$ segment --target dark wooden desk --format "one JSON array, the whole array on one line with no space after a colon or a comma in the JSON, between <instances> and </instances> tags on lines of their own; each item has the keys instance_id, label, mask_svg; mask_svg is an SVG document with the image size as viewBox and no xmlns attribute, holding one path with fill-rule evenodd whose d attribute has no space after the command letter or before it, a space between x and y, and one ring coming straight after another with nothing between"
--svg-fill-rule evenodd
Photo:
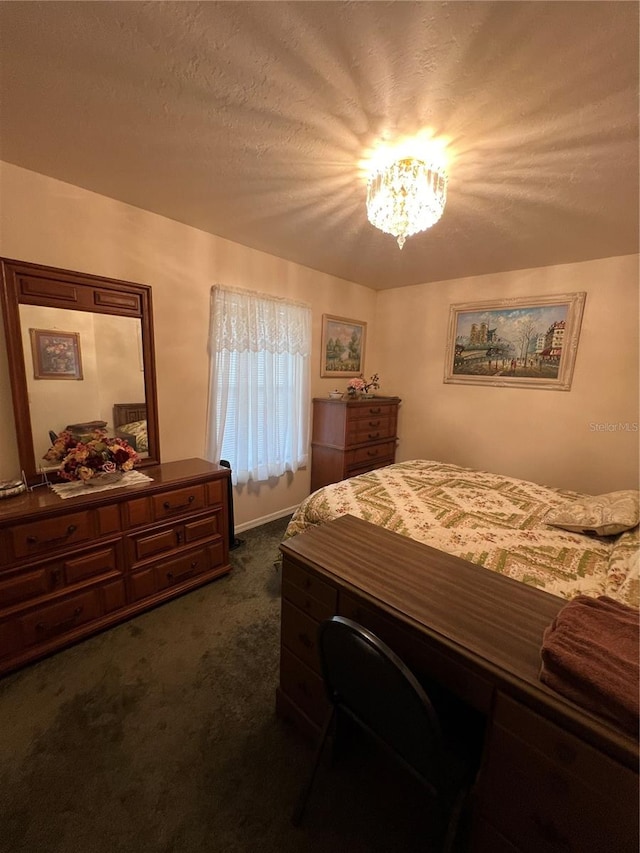
<instances>
[{"instance_id":1,"label":"dark wooden desk","mask_svg":"<svg viewBox=\"0 0 640 853\"><path fill-rule=\"evenodd\" d=\"M539 681L541 633L564 604L563 600L347 515L283 542L281 677L277 695L277 711L308 732L316 732L327 711L315 646L318 622L337 613L352 618L374 631L392 647L416 673L436 679L483 714L487 720L484 756L474 800L472 850L490 853L569 853L636 853L638 846L638 743L552 691Z\"/></svg>"}]
</instances>

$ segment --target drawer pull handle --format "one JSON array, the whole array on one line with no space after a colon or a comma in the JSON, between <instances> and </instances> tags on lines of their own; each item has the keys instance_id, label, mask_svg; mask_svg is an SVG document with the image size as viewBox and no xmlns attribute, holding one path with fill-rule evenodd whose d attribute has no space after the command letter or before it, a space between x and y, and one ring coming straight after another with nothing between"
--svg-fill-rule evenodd
<instances>
[{"instance_id":1,"label":"drawer pull handle","mask_svg":"<svg viewBox=\"0 0 640 853\"><path fill-rule=\"evenodd\" d=\"M301 643L307 648L312 648L313 644L312 640L304 633L299 633L298 637Z\"/></svg>"},{"instance_id":2,"label":"drawer pull handle","mask_svg":"<svg viewBox=\"0 0 640 853\"><path fill-rule=\"evenodd\" d=\"M298 687L299 692L306 696L309 696L309 690L307 684L304 682L297 682L296 686Z\"/></svg>"},{"instance_id":3,"label":"drawer pull handle","mask_svg":"<svg viewBox=\"0 0 640 853\"><path fill-rule=\"evenodd\" d=\"M367 452L369 457L374 457L378 455L378 451L377 449L375 450L368 450Z\"/></svg>"},{"instance_id":4,"label":"drawer pull handle","mask_svg":"<svg viewBox=\"0 0 640 853\"><path fill-rule=\"evenodd\" d=\"M46 622L38 622L35 629L39 632L56 633L67 629L73 626L78 616L82 613L83 607L78 605L74 610L72 615L66 619L54 624L48 626Z\"/></svg>"},{"instance_id":5,"label":"drawer pull handle","mask_svg":"<svg viewBox=\"0 0 640 853\"><path fill-rule=\"evenodd\" d=\"M370 421L369 424L368 424L370 428L377 428L380 424L380 420L375 420L377 421Z\"/></svg>"},{"instance_id":6,"label":"drawer pull handle","mask_svg":"<svg viewBox=\"0 0 640 853\"><path fill-rule=\"evenodd\" d=\"M172 572L167 572L166 578L171 582L177 581L190 576L194 570L198 567L200 561L193 561L190 565L189 569L185 571L180 574L176 575Z\"/></svg>"},{"instance_id":7,"label":"drawer pull handle","mask_svg":"<svg viewBox=\"0 0 640 853\"><path fill-rule=\"evenodd\" d=\"M181 504L172 505L168 500L163 503L163 508L167 511L173 511L189 507L195 499L195 495L190 495L188 499L185 503Z\"/></svg>"},{"instance_id":8,"label":"drawer pull handle","mask_svg":"<svg viewBox=\"0 0 640 853\"><path fill-rule=\"evenodd\" d=\"M302 585L304 589L308 589L312 586L312 582L310 578L305 578Z\"/></svg>"},{"instance_id":9,"label":"drawer pull handle","mask_svg":"<svg viewBox=\"0 0 640 853\"><path fill-rule=\"evenodd\" d=\"M73 534L77 529L77 525L69 525L66 532L63 535L49 539L40 541L37 536L27 536L27 543L31 545L37 545L42 546L52 544L63 541Z\"/></svg>"},{"instance_id":10,"label":"drawer pull handle","mask_svg":"<svg viewBox=\"0 0 640 853\"><path fill-rule=\"evenodd\" d=\"M182 539L183 535L182 531L178 530L180 531L176 531L176 535L177 543L180 544L182 543Z\"/></svg>"},{"instance_id":11,"label":"drawer pull handle","mask_svg":"<svg viewBox=\"0 0 640 853\"><path fill-rule=\"evenodd\" d=\"M372 414L380 414L381 412L381 408L377 407L379 408L370 408L369 413Z\"/></svg>"},{"instance_id":12,"label":"drawer pull handle","mask_svg":"<svg viewBox=\"0 0 640 853\"><path fill-rule=\"evenodd\" d=\"M377 439L380 435L380 433L378 432L374 434L369 433L368 437L370 440Z\"/></svg>"}]
</instances>

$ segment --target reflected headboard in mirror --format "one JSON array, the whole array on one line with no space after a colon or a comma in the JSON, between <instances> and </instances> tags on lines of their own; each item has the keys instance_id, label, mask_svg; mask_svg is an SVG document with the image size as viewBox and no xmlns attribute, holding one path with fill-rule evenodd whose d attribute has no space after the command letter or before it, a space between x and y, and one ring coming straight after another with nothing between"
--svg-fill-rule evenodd
<instances>
[{"instance_id":1,"label":"reflected headboard in mirror","mask_svg":"<svg viewBox=\"0 0 640 853\"><path fill-rule=\"evenodd\" d=\"M48 430L60 431L68 423L98 419L110 422L114 413L114 400L143 400L135 406L145 414L148 451L141 460L140 465L156 464L160 459L151 287L144 285L9 259L0 259L2 278L1 294L20 464L29 480L34 480L41 467L41 458L48 448Z\"/></svg>"},{"instance_id":2,"label":"reflected headboard in mirror","mask_svg":"<svg viewBox=\"0 0 640 853\"><path fill-rule=\"evenodd\" d=\"M139 455L145 456L148 451L148 438L146 412L146 403L115 403L113 407L113 424L115 435L127 441Z\"/></svg>"}]
</instances>

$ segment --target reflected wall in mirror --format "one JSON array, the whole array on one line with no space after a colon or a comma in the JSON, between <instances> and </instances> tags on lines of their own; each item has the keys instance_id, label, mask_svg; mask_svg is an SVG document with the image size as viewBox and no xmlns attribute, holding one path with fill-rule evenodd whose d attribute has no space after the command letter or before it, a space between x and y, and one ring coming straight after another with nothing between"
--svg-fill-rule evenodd
<instances>
[{"instance_id":1,"label":"reflected wall in mirror","mask_svg":"<svg viewBox=\"0 0 640 853\"><path fill-rule=\"evenodd\" d=\"M50 431L58 433L70 425L92 422L104 422L110 435L115 435L113 406L128 401L145 401L144 375L138 342L141 337L141 324L138 318L72 311L65 309L28 305L20 305L19 309L30 414L36 465L50 448ZM33 329L70 330L77 334L81 347L82 369L81 378L75 381L62 381L54 376L37 378L37 364L32 364L35 356L30 345L31 333ZM147 452L141 449L140 455L148 456Z\"/></svg>"},{"instance_id":2,"label":"reflected wall in mirror","mask_svg":"<svg viewBox=\"0 0 640 853\"><path fill-rule=\"evenodd\" d=\"M50 435L73 425L72 432L80 438L85 437L92 422L104 426L110 434L126 438L138 452L142 465L160 462L150 287L0 258L2 266L2 297L17 435L21 466L30 480L48 465L42 459L51 444ZM83 363L76 379L70 366L56 367L56 346L63 347L73 340ZM42 371L38 353L31 345L34 337L53 349L46 354L50 370ZM47 336L38 335L33 330L47 330ZM70 355L66 350L59 357L64 358Z\"/></svg>"}]
</instances>

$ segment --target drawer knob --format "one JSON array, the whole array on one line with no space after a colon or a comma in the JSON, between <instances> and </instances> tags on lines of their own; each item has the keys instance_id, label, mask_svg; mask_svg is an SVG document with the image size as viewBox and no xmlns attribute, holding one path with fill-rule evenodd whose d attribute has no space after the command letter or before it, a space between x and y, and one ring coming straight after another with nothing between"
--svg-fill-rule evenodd
<instances>
[{"instance_id":1,"label":"drawer knob","mask_svg":"<svg viewBox=\"0 0 640 853\"><path fill-rule=\"evenodd\" d=\"M52 544L63 541L73 534L77 529L77 525L69 525L66 532L60 536L44 540L39 540L38 536L28 536L26 540L28 544L42 546Z\"/></svg>"},{"instance_id":2,"label":"drawer knob","mask_svg":"<svg viewBox=\"0 0 640 853\"><path fill-rule=\"evenodd\" d=\"M299 633L298 637L302 645L303 645L307 648L312 648L313 644L312 640L309 638L307 634L303 633Z\"/></svg>"},{"instance_id":3,"label":"drawer knob","mask_svg":"<svg viewBox=\"0 0 640 853\"><path fill-rule=\"evenodd\" d=\"M173 505L168 501L163 502L163 508L167 511L172 511L181 509L188 508L195 499L195 495L190 495L185 503Z\"/></svg>"},{"instance_id":4,"label":"drawer knob","mask_svg":"<svg viewBox=\"0 0 640 853\"><path fill-rule=\"evenodd\" d=\"M379 437L380 433L378 432L374 433L369 433L368 438L371 440L376 439Z\"/></svg>"}]
</instances>

